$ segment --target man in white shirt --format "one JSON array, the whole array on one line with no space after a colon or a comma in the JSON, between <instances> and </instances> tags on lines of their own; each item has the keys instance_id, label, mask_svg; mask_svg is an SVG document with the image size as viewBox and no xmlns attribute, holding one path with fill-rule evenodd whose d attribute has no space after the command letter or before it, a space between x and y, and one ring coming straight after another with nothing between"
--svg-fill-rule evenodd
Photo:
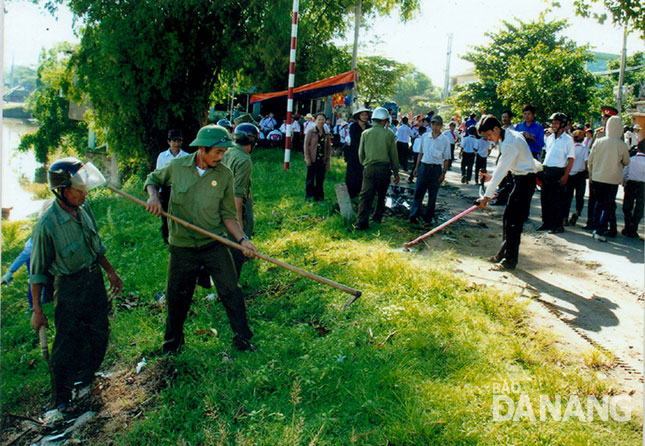
<instances>
[{"instance_id":1,"label":"man in white shirt","mask_svg":"<svg viewBox=\"0 0 645 446\"><path fill-rule=\"evenodd\" d=\"M266 135L273 130L277 124L277 123L274 117L274 113L270 111L269 115L264 117L260 122L260 130Z\"/></svg>"},{"instance_id":2,"label":"man in white shirt","mask_svg":"<svg viewBox=\"0 0 645 446\"><path fill-rule=\"evenodd\" d=\"M586 187L586 180L588 176L587 167L587 161L589 153L589 149L584 144L584 131L579 129L574 131L572 135L574 142L575 159L565 188L565 206L564 204L565 217L564 224L575 225L582 212L584 205L584 198ZM566 216L568 213L575 193L576 201L576 209L567 221Z\"/></svg>"},{"instance_id":3,"label":"man in white shirt","mask_svg":"<svg viewBox=\"0 0 645 446\"><path fill-rule=\"evenodd\" d=\"M645 141L641 140L637 145L638 150L637 154L630 159L630 164L623 168L624 180L624 192L623 209L625 220L625 227L622 231L623 235L633 238L638 238L638 227L643 215L645 199Z\"/></svg>"},{"instance_id":4,"label":"man in white shirt","mask_svg":"<svg viewBox=\"0 0 645 446\"><path fill-rule=\"evenodd\" d=\"M459 141L459 136L456 130L456 122L452 121L449 124L449 129L442 133L448 138L450 145L451 157L449 167L452 167L452 163L454 159L455 144Z\"/></svg>"},{"instance_id":5,"label":"man in white shirt","mask_svg":"<svg viewBox=\"0 0 645 446\"><path fill-rule=\"evenodd\" d=\"M189 154L181 149L183 138L181 130L175 129L171 129L168 133L168 142L169 146L168 150L162 152L158 155L156 163L156 169L162 168L172 160ZM167 212L171 190L171 186L160 188L160 194L161 204L164 212ZM161 216L161 231L165 243L168 244L168 225L166 217Z\"/></svg>"},{"instance_id":6,"label":"man in white shirt","mask_svg":"<svg viewBox=\"0 0 645 446\"><path fill-rule=\"evenodd\" d=\"M570 172L573 166L575 155L573 140L565 131L568 121L567 116L562 113L553 113L550 118L552 134L545 140L544 177L541 194L542 224L537 231L547 230L551 233L564 233L563 221L566 216L564 206L564 188L567 183Z\"/></svg>"},{"instance_id":7,"label":"man in white shirt","mask_svg":"<svg viewBox=\"0 0 645 446\"><path fill-rule=\"evenodd\" d=\"M470 126L467 130L467 135L461 142L461 149L460 153L461 163L461 171L462 173L461 182L467 185L472 178L473 166L478 146L477 131L476 126ZM476 181L477 183L477 176Z\"/></svg>"},{"instance_id":8,"label":"man in white shirt","mask_svg":"<svg viewBox=\"0 0 645 446\"><path fill-rule=\"evenodd\" d=\"M492 115L484 115L481 119L478 126L480 134L499 146L501 154L493 175L482 173L482 179L488 182L484 196L478 200L480 208L484 209L493 197L498 186L510 170L514 178L514 186L509 196L503 216L503 241L499 251L490 260L496 263L492 270L511 270L515 268L518 262L519 249L523 224L529 217L531 201L535 189L536 175L540 167L539 163L535 160L526 141L521 133L508 129L504 130L496 117Z\"/></svg>"},{"instance_id":9,"label":"man in white shirt","mask_svg":"<svg viewBox=\"0 0 645 446\"><path fill-rule=\"evenodd\" d=\"M426 132L421 138L421 151L418 156L413 174L413 176L418 177L414 194L414 201L410 212L409 221L412 223L418 223L418 219L426 191L428 192L428 204L422 217L427 224L431 224L434 215L437 195L441 183L445 178L445 174L448 169L450 160L450 144L446 136L441 133L443 121L440 115L434 115L431 119L431 132Z\"/></svg>"},{"instance_id":10,"label":"man in white shirt","mask_svg":"<svg viewBox=\"0 0 645 446\"><path fill-rule=\"evenodd\" d=\"M409 146L411 134L411 129L408 125L408 117L403 117L402 122L398 129L396 133L396 143L400 166L404 171L408 171Z\"/></svg>"}]
</instances>

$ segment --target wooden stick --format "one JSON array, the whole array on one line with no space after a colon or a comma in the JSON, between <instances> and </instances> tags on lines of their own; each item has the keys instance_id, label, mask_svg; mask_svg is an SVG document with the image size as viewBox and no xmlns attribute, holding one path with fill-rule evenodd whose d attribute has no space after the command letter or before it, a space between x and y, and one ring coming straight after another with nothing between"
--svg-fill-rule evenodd
<instances>
[{"instance_id":1,"label":"wooden stick","mask_svg":"<svg viewBox=\"0 0 645 446\"><path fill-rule=\"evenodd\" d=\"M257 253L257 257L307 278L340 290L352 295L345 304L343 309L345 309L358 298L361 296L362 292L331 280L286 263L261 253ZM245 249L242 246L224 237L214 234L188 222L182 219L162 211L161 215L178 223L185 227L222 243L232 248L242 251ZM115 193L124 197L133 202L145 207L145 202L133 196L113 187L108 185L107 188Z\"/></svg>"},{"instance_id":2,"label":"wooden stick","mask_svg":"<svg viewBox=\"0 0 645 446\"><path fill-rule=\"evenodd\" d=\"M43 324L39 330L39 337L42 355L45 360L49 363L49 353L47 339L46 328Z\"/></svg>"}]
</instances>

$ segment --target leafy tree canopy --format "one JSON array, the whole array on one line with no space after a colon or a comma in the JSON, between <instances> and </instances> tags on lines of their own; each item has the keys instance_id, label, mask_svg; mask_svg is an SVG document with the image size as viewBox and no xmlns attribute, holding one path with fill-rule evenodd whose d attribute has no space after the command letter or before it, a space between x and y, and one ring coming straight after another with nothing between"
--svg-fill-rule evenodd
<instances>
[{"instance_id":1,"label":"leafy tree canopy","mask_svg":"<svg viewBox=\"0 0 645 446\"><path fill-rule=\"evenodd\" d=\"M641 0L574 0L575 13L580 16L585 17L591 17L595 19L600 23L604 23L607 19L609 15L614 23L625 25L630 29L638 33L642 39L645 39L645 3ZM553 6L560 7L560 3L556 0L551 2ZM598 12L596 6L602 6L604 12Z\"/></svg>"},{"instance_id":2,"label":"leafy tree canopy","mask_svg":"<svg viewBox=\"0 0 645 446\"><path fill-rule=\"evenodd\" d=\"M392 98L401 109L402 114L411 111L415 114L421 113L427 111L429 104L440 101L440 93L437 87L432 84L432 82L428 76L418 71L413 66L408 65L406 74L405 72L395 87Z\"/></svg>"},{"instance_id":3,"label":"leafy tree canopy","mask_svg":"<svg viewBox=\"0 0 645 446\"><path fill-rule=\"evenodd\" d=\"M466 113L473 111L499 114L506 107L520 114L523 104L529 102L538 108L536 119L543 123L553 111L561 111L573 117L585 112L588 100L593 96L593 77L585 69L585 62L592 58L586 47L577 47L574 42L557 34L567 27L566 20L546 21L540 20L526 23L519 20L517 24L503 22L505 28L496 33L486 33L492 43L476 47L463 57L474 64L479 81L458 86L449 100Z\"/></svg>"},{"instance_id":4,"label":"leafy tree canopy","mask_svg":"<svg viewBox=\"0 0 645 446\"><path fill-rule=\"evenodd\" d=\"M34 133L23 136L18 149L24 151L34 149L36 160L46 165L48 161L48 154L59 149L72 150L87 146L87 123L68 119L69 103L70 99L81 102L79 96L73 85L73 72L70 68L70 53L76 49L75 45L65 42L56 45L48 51L41 54L40 63L37 74L38 78L38 87L29 97L27 101L27 108L40 123L38 130Z\"/></svg>"},{"instance_id":5,"label":"leafy tree canopy","mask_svg":"<svg viewBox=\"0 0 645 446\"><path fill-rule=\"evenodd\" d=\"M291 0L221 0L217 2L202 0L46 0L43 5L52 11L64 1L83 23L80 47L71 60L78 78L77 88L87 94L92 105L96 127L104 130L110 149L119 154L121 162L147 170L152 165L157 153L165 148L167 128L182 128L188 140L206 120L206 112L211 101L223 97L235 78L236 85L256 86L260 92L286 88L291 26ZM341 35L352 26L347 15L353 14L355 2L347 0L332 0L324 2L302 0L300 4L298 67L298 83L302 84L325 76L333 58L341 53L331 43L332 39ZM405 21L419 5L418 0L363 0L363 15L386 14L397 8Z\"/></svg>"}]
</instances>

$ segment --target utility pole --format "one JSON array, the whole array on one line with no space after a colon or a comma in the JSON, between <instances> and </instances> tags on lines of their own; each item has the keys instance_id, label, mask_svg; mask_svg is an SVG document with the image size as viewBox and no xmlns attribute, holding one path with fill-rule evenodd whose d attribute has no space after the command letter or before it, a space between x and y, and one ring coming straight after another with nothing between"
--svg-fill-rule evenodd
<instances>
[{"instance_id":1,"label":"utility pole","mask_svg":"<svg viewBox=\"0 0 645 446\"><path fill-rule=\"evenodd\" d=\"M617 99L617 107L619 114L622 114L623 93L624 77L626 62L626 54L627 32L627 28L628 24L626 20L624 25L623 46L622 48L621 59L619 78L618 92Z\"/></svg>"},{"instance_id":2,"label":"utility pole","mask_svg":"<svg viewBox=\"0 0 645 446\"><path fill-rule=\"evenodd\" d=\"M446 59L445 79L443 91L441 97L442 101L446 99L449 95L450 83L450 70L451 50L453 35L451 32L448 36L447 61Z\"/></svg>"},{"instance_id":3,"label":"utility pole","mask_svg":"<svg viewBox=\"0 0 645 446\"><path fill-rule=\"evenodd\" d=\"M352 63L351 67L352 71L356 72L357 66L357 57L359 34L360 24L361 20L362 8L362 0L357 0L355 8L355 22L354 39L352 59ZM356 82L355 82L351 92L352 103L350 105L350 111L353 112L354 110L353 106L357 96L357 91Z\"/></svg>"}]
</instances>

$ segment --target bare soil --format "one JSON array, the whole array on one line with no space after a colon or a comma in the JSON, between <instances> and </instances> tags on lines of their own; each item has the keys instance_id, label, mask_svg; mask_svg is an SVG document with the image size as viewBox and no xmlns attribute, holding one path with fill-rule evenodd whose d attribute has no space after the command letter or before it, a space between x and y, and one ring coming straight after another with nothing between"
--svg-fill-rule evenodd
<instances>
[{"instance_id":1,"label":"bare soil","mask_svg":"<svg viewBox=\"0 0 645 446\"><path fill-rule=\"evenodd\" d=\"M580 353L595 348L603 352L610 352L614 359L610 366L599 369L599 376L610 381L617 393L632 394L633 410L642 414L643 388L643 329L644 307L643 281L644 277L643 241L622 236L622 191L617 200L618 236L604 243L594 240L589 232L580 227L586 222L586 208L577 226L568 226L563 234L551 234L535 231L540 224L540 194L537 190L532 201L531 217L525 225L521 243L519 263L514 271L493 271L487 259L496 254L502 240L502 222L503 206L489 206L484 210L476 210L454 224L425 240L424 252L449 248L455 251L452 264L447 267L477 284L486 284L507 292L515 293L518 299L528 299L532 327L549 330L558 337L563 348ZM477 185L461 185L458 161L449 173L437 199L438 221L442 222L471 206L479 193Z\"/></svg>"}]
</instances>

